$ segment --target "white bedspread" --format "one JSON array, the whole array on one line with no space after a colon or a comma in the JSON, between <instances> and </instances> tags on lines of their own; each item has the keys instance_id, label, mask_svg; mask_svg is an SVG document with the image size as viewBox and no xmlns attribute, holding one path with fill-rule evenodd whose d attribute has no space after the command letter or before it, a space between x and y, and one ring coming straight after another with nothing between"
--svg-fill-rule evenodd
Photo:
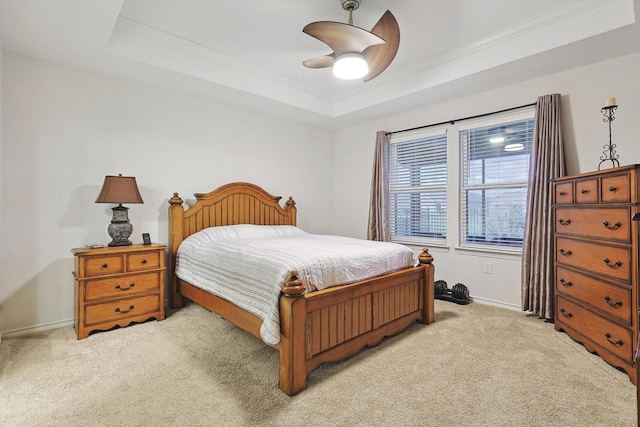
<instances>
[{"instance_id":1,"label":"white bedspread","mask_svg":"<svg viewBox=\"0 0 640 427\"><path fill-rule=\"evenodd\" d=\"M297 270L308 291L355 282L419 264L417 255L410 248L394 243L379 242L336 236L310 234L296 227L285 226L235 225L209 228L190 236L182 242L177 253L176 274L179 278L233 303L263 320L260 332L262 338L268 345L276 345L280 340L279 307L280 285L288 278L291 271Z\"/></svg>"}]
</instances>

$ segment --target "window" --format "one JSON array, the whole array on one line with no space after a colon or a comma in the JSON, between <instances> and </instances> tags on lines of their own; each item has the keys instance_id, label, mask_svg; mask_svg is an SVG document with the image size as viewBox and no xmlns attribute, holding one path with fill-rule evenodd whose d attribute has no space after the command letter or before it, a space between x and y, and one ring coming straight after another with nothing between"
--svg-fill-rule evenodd
<instances>
[{"instance_id":1,"label":"window","mask_svg":"<svg viewBox=\"0 0 640 427\"><path fill-rule=\"evenodd\" d=\"M460 246L475 246L508 249L522 248L526 215L527 187L530 155L534 124L533 111L527 117L508 122L473 128L460 131L462 182L461 180Z\"/></svg>"},{"instance_id":2,"label":"window","mask_svg":"<svg viewBox=\"0 0 640 427\"><path fill-rule=\"evenodd\" d=\"M447 138L444 130L432 134L401 138L391 140L389 158L389 171L390 220L391 240L409 243L423 243L427 241L445 243L447 228L446 190L447 180Z\"/></svg>"}]
</instances>

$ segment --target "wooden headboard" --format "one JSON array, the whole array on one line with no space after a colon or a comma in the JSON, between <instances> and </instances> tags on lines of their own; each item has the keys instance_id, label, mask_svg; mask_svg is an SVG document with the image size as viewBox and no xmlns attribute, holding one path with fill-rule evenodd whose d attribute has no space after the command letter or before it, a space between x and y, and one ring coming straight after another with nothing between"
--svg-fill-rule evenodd
<instances>
[{"instance_id":1,"label":"wooden headboard","mask_svg":"<svg viewBox=\"0 0 640 427\"><path fill-rule=\"evenodd\" d=\"M169 200L169 251L170 255L169 266L172 283L172 302L176 300L177 278L175 274L175 265L177 249L181 242L187 237L208 227L241 224L274 225L296 225L297 210L295 206L295 202L291 197L287 200L284 209L280 204L281 197L272 195L257 185L244 182L237 182L224 185L208 193L195 193L196 202L192 207L185 211L182 200L176 192Z\"/></svg>"}]
</instances>

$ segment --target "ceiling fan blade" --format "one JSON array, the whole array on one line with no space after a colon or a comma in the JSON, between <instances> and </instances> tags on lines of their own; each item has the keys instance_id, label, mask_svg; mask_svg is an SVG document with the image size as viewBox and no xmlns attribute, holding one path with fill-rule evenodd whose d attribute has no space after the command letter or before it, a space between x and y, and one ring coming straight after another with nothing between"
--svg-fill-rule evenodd
<instances>
[{"instance_id":1,"label":"ceiling fan blade","mask_svg":"<svg viewBox=\"0 0 640 427\"><path fill-rule=\"evenodd\" d=\"M333 66L335 62L335 56L332 52L332 54L318 57L303 61L303 66L310 68L324 68Z\"/></svg>"},{"instance_id":2,"label":"ceiling fan blade","mask_svg":"<svg viewBox=\"0 0 640 427\"><path fill-rule=\"evenodd\" d=\"M362 79L366 82L376 77L386 69L394 59L398 49L400 41L400 32L398 24L395 18L391 12L387 10L373 28L371 32L386 40L386 44L373 45L365 49L363 54L369 66L370 72Z\"/></svg>"},{"instance_id":3,"label":"ceiling fan blade","mask_svg":"<svg viewBox=\"0 0 640 427\"><path fill-rule=\"evenodd\" d=\"M335 56L339 56L344 53L361 53L371 46L385 43L385 39L373 33L358 27L351 25L337 22L327 21L319 21L308 24L303 28L303 32L325 43L332 49Z\"/></svg>"}]
</instances>

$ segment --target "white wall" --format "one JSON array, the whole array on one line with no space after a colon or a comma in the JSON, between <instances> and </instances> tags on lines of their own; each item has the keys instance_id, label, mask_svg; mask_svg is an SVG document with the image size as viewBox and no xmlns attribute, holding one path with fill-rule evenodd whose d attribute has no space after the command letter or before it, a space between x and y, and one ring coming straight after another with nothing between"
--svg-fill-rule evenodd
<instances>
[{"instance_id":1,"label":"white wall","mask_svg":"<svg viewBox=\"0 0 640 427\"><path fill-rule=\"evenodd\" d=\"M0 170L0 254L3 254L3 243L4 239L3 232L3 211L2 207L3 203L3 175ZM2 104L0 101L0 165L2 165L3 152L2 135ZM4 313L2 300L0 297L0 342L1 340L2 326L4 323ZM2 81L2 61L3 57L2 44L0 40L0 82ZM2 100L2 85L0 84L0 100Z\"/></svg>"},{"instance_id":2,"label":"white wall","mask_svg":"<svg viewBox=\"0 0 640 427\"><path fill-rule=\"evenodd\" d=\"M231 181L248 181L258 183L274 194L295 197L299 210L299 225L309 231L365 238L375 131L396 130L534 102L539 94L562 93L567 154L571 173L595 170L609 133L599 110L605 98L615 96L619 105L612 132L622 164L640 163L640 78L640 53L515 85L332 132L234 108L200 98L60 66L5 52L2 61L2 132L0 136L1 183L0 231L4 232L0 246L0 332L12 332L67 323L73 318L73 260L69 249L93 242L108 243L106 228L111 218L110 206L94 204L105 174L136 175L145 204L129 206L134 230L132 240L139 243L141 232L150 232L155 242L167 243L167 200L175 190L188 199L193 192L204 192ZM520 307L520 259L489 258L494 272L490 275L482 273L487 257L458 252L452 239L449 248L431 248L436 262L436 278L468 285L474 298L512 307Z\"/></svg>"},{"instance_id":3,"label":"white wall","mask_svg":"<svg viewBox=\"0 0 640 427\"><path fill-rule=\"evenodd\" d=\"M600 111L606 97L616 97L619 106L612 127L613 141L617 146L621 165L640 163L640 64L640 53L603 62L437 105L433 105L410 113L392 116L373 122L363 123L335 133L334 200L335 233L358 237L366 237L371 173L376 130L394 131L494 111L535 102L539 94L562 93L562 109L567 158L570 174L597 170L604 144L608 144L608 128ZM452 230L450 225L448 248L431 248L436 267L436 279L446 280L450 287L457 282L464 283L476 299L513 307L520 307L520 258L495 256L487 258L487 254L477 254L456 250L457 230ZM450 162L450 182L457 182L459 174L459 163ZM458 212L449 210L449 224L457 224ZM484 262L492 262L492 274L483 273ZM453 184L448 191L457 191Z\"/></svg>"},{"instance_id":4,"label":"white wall","mask_svg":"<svg viewBox=\"0 0 640 427\"><path fill-rule=\"evenodd\" d=\"M4 181L0 217L3 230L0 264L0 304L2 308L0 331L18 332L24 328L50 327L73 319L73 258L69 250L92 242L109 243L106 229L111 219L111 205L94 204L105 175L118 173L135 176L144 200L144 205L130 205L129 215L134 228L131 240L140 244L142 232L149 232L154 242L167 243L167 200L175 190L185 199L192 199L193 192L208 192L220 185L234 181L256 182L274 195L294 196L298 209L299 226L313 232L331 232L332 184L328 178L333 168L332 133L249 111L236 109L204 99L61 66L5 52L2 65L2 165L0 178Z\"/></svg>"}]
</instances>

